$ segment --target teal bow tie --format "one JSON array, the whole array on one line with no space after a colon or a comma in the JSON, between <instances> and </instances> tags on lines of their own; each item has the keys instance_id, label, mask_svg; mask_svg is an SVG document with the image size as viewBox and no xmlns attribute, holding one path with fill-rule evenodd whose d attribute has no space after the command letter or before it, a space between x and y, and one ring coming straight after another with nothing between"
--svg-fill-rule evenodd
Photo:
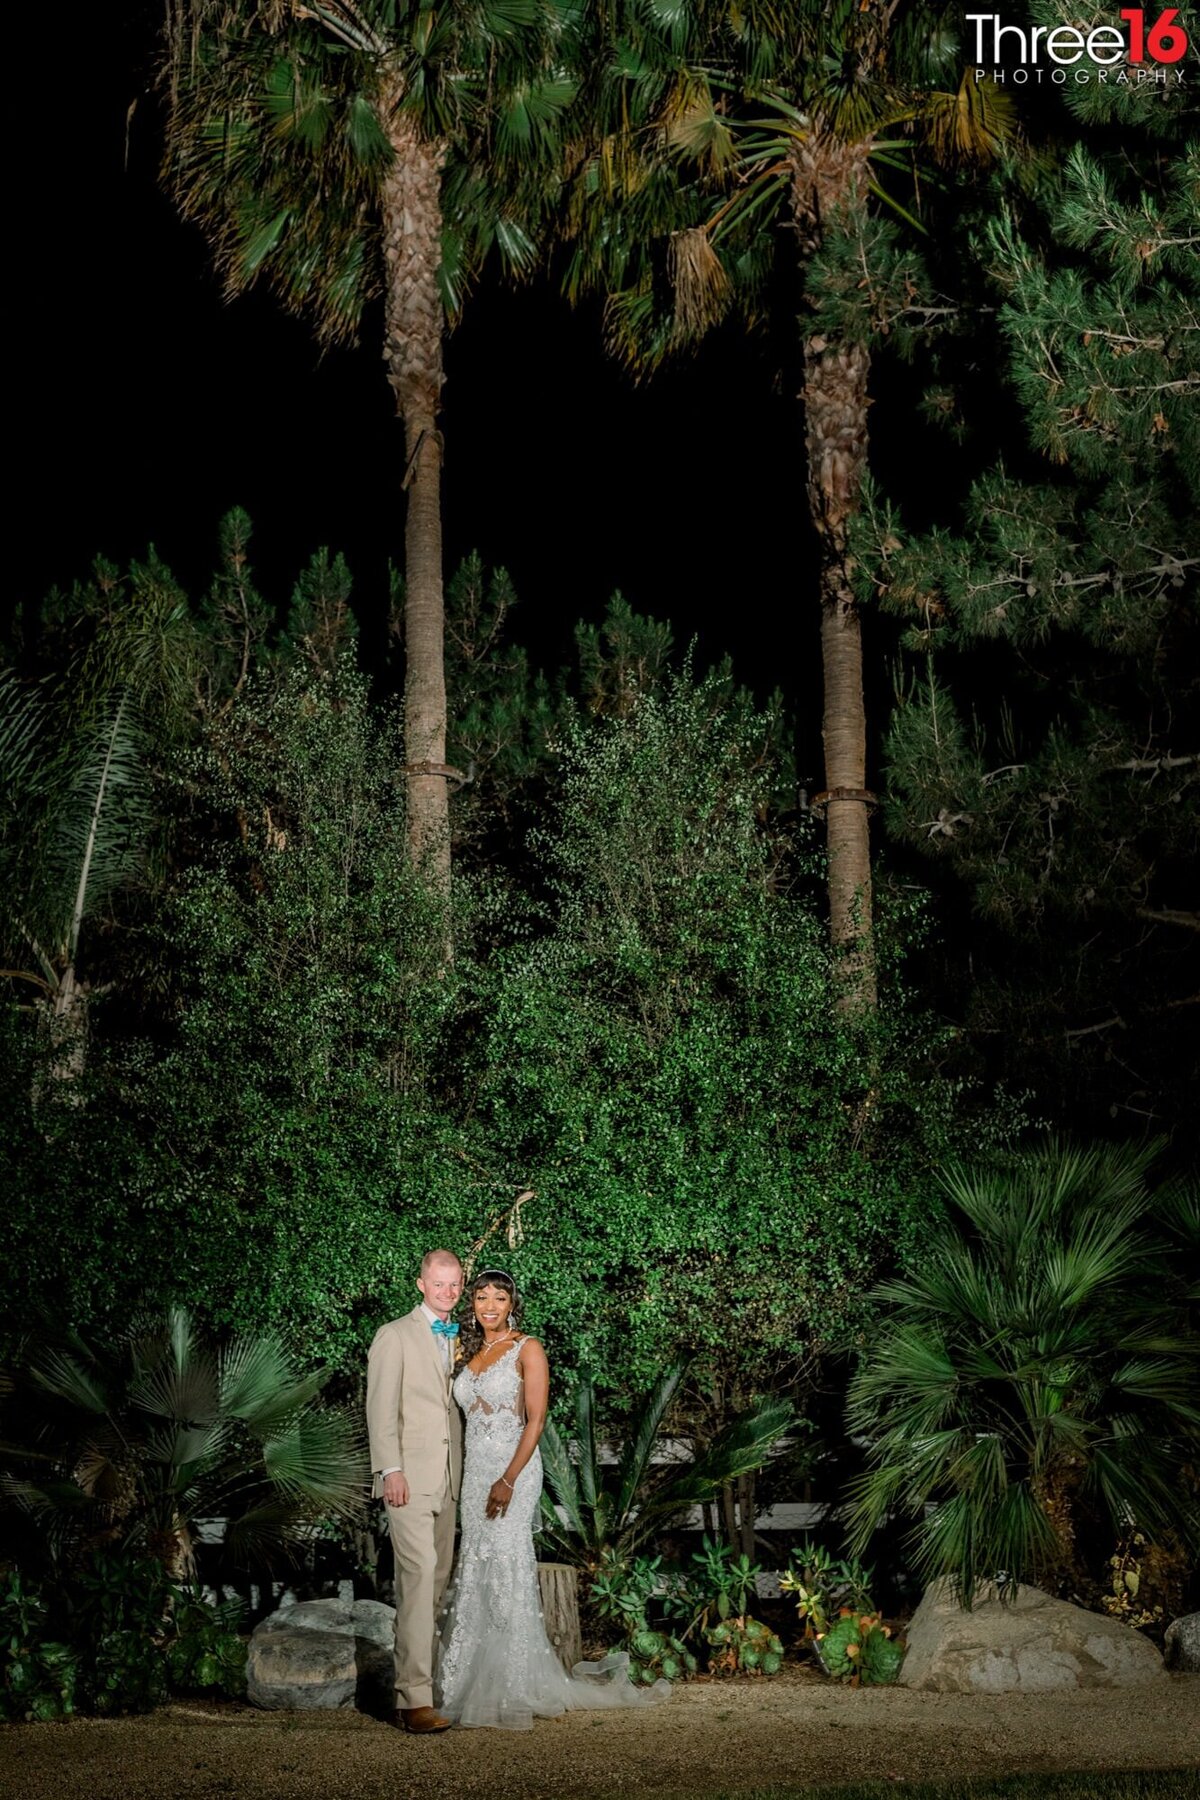
<instances>
[{"instance_id":1,"label":"teal bow tie","mask_svg":"<svg viewBox=\"0 0 1200 1800\"><path fill-rule=\"evenodd\" d=\"M439 1337L453 1338L457 1336L460 1328L458 1322L445 1322L439 1319L435 1319L432 1324L432 1332Z\"/></svg>"}]
</instances>

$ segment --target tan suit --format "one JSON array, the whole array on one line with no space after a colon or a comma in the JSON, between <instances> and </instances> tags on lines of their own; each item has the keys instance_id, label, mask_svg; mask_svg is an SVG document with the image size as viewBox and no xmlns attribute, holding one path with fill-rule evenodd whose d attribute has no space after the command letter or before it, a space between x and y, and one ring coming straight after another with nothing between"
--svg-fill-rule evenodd
<instances>
[{"instance_id":1,"label":"tan suit","mask_svg":"<svg viewBox=\"0 0 1200 1800\"><path fill-rule=\"evenodd\" d=\"M452 1566L456 1507L461 1473L462 1427L451 1391L451 1372L443 1362L439 1343L421 1306L380 1328L369 1350L366 1412L376 1499L382 1496L383 1472L398 1468L408 1480L410 1498L405 1507L386 1507L395 1558L396 1584L395 1680L398 1707L407 1709L431 1706L437 1614Z\"/></svg>"}]
</instances>

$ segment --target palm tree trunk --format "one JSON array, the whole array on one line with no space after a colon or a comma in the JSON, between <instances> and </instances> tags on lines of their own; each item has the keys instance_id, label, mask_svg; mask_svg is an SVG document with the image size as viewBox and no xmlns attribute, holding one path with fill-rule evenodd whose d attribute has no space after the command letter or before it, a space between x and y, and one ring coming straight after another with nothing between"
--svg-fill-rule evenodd
<instances>
[{"instance_id":1,"label":"palm tree trunk","mask_svg":"<svg viewBox=\"0 0 1200 1800\"><path fill-rule=\"evenodd\" d=\"M808 503L820 544L821 643L824 691L825 806L831 939L844 977L841 1005L846 1009L875 1005L876 989L872 941L872 880L869 835L870 796L866 788L866 717L863 693L861 623L853 589L854 562L848 547L848 524L859 503L867 456L870 352L866 343L834 338L811 331L803 344ZM846 142L818 132L793 152L792 207L802 253L809 256L830 231L852 230L871 144Z\"/></svg>"},{"instance_id":2,"label":"palm tree trunk","mask_svg":"<svg viewBox=\"0 0 1200 1800\"><path fill-rule=\"evenodd\" d=\"M403 90L397 80L385 85L379 110L395 156L383 188L383 233L386 264L385 361L405 432L407 508L405 532L405 737L408 847L415 864L423 869L437 893L449 893L450 851L444 657L444 619L440 492L442 441L437 425L443 379L442 342L444 314L437 278L441 259L441 174L445 147L422 139L410 117L398 109Z\"/></svg>"}]
</instances>

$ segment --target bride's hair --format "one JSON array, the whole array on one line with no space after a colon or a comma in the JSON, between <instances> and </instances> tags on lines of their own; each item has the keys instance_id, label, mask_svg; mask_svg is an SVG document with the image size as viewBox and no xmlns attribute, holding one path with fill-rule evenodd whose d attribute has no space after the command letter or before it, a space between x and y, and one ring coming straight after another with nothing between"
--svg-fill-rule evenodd
<instances>
[{"instance_id":1,"label":"bride's hair","mask_svg":"<svg viewBox=\"0 0 1200 1800\"><path fill-rule=\"evenodd\" d=\"M463 1360L471 1360L483 1346L484 1336L476 1318L474 1304L476 1295L484 1286L494 1286L507 1293L510 1301L509 1313L514 1326L520 1325L521 1302L514 1278L506 1271L498 1269L485 1269L473 1275L467 1289L467 1305L461 1333L461 1353Z\"/></svg>"}]
</instances>

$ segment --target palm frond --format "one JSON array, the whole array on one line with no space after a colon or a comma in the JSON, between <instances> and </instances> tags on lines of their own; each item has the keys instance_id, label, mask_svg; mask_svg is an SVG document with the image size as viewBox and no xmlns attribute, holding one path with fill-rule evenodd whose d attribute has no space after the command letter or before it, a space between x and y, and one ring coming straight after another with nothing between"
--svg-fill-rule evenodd
<instances>
[{"instance_id":1,"label":"palm frond","mask_svg":"<svg viewBox=\"0 0 1200 1800\"><path fill-rule=\"evenodd\" d=\"M686 1359L679 1359L669 1366L651 1389L625 1442L617 1472L615 1516L620 1522L625 1519L644 1481L665 1414L674 1398L687 1368Z\"/></svg>"},{"instance_id":2,"label":"palm frond","mask_svg":"<svg viewBox=\"0 0 1200 1800\"><path fill-rule=\"evenodd\" d=\"M585 1505L595 1507L600 1486L595 1427L594 1386L589 1376L582 1376L579 1382L576 1398L576 1426L578 1450L577 1472L580 1492Z\"/></svg>"},{"instance_id":3,"label":"palm frond","mask_svg":"<svg viewBox=\"0 0 1200 1800\"><path fill-rule=\"evenodd\" d=\"M553 1420L547 1419L539 1445L545 1472L558 1502L566 1513L569 1529L581 1538L586 1538L588 1534L575 1467Z\"/></svg>"},{"instance_id":4,"label":"palm frond","mask_svg":"<svg viewBox=\"0 0 1200 1800\"><path fill-rule=\"evenodd\" d=\"M149 784L144 757L144 738L128 695L122 695L90 733L56 804L55 818L45 846L46 868L58 897L57 938L66 962L74 961L83 924L140 866L151 815Z\"/></svg>"},{"instance_id":5,"label":"palm frond","mask_svg":"<svg viewBox=\"0 0 1200 1800\"><path fill-rule=\"evenodd\" d=\"M951 167L972 163L983 164L994 162L1019 141L1019 123L1012 97L989 80L976 82L973 68L963 69L958 88L954 91L936 90L924 94L916 112L922 131L938 163Z\"/></svg>"},{"instance_id":6,"label":"palm frond","mask_svg":"<svg viewBox=\"0 0 1200 1800\"><path fill-rule=\"evenodd\" d=\"M849 1388L848 1419L868 1441L869 1470L852 1487L851 1539L857 1551L896 1509L914 1518L910 1541L922 1574L951 1574L966 1599L984 1579L1028 1580L1063 1567L1070 1554L1047 1497L1079 1486L1099 1498L1119 1531L1133 1518L1157 1527L1183 1518L1189 1507L1172 1472L1193 1453L1198 1437L1200 1362L1185 1295L1162 1280L1167 1257L1152 1212L1149 1174L1159 1147L1076 1146L1052 1141L1003 1165L958 1165L943 1170L942 1180L956 1212L923 1253L922 1268L879 1289L878 1299L892 1311Z\"/></svg>"},{"instance_id":7,"label":"palm frond","mask_svg":"<svg viewBox=\"0 0 1200 1800\"><path fill-rule=\"evenodd\" d=\"M687 337L699 337L728 313L733 293L729 277L705 230L699 226L672 233L669 243L668 258L669 276L674 297L676 330Z\"/></svg>"},{"instance_id":8,"label":"palm frond","mask_svg":"<svg viewBox=\"0 0 1200 1800\"><path fill-rule=\"evenodd\" d=\"M30 1366L30 1376L37 1385L56 1398L87 1412L103 1415L109 1411L110 1397L99 1371L82 1363L75 1355L49 1347Z\"/></svg>"},{"instance_id":9,"label":"palm frond","mask_svg":"<svg viewBox=\"0 0 1200 1800\"><path fill-rule=\"evenodd\" d=\"M361 1508L369 1471L360 1436L345 1418L333 1413L311 1411L293 1419L281 1433L262 1444L263 1465L275 1489L289 1500L338 1517L352 1516Z\"/></svg>"}]
</instances>

